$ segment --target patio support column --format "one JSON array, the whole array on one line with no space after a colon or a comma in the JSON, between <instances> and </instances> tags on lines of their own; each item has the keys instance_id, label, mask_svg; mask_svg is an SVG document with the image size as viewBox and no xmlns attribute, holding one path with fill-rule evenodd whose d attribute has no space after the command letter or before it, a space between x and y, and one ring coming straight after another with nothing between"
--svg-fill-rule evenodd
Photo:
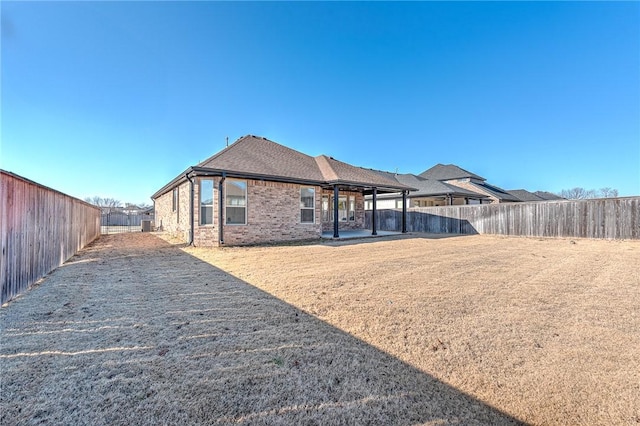
<instances>
[{"instance_id":1,"label":"patio support column","mask_svg":"<svg viewBox=\"0 0 640 426\"><path fill-rule=\"evenodd\" d=\"M406 233L407 231L406 227L407 209L407 191L402 191L402 233Z\"/></svg>"},{"instance_id":2,"label":"patio support column","mask_svg":"<svg viewBox=\"0 0 640 426\"><path fill-rule=\"evenodd\" d=\"M377 188L373 187L372 200L372 235L377 235L376 223L377 205Z\"/></svg>"},{"instance_id":3,"label":"patio support column","mask_svg":"<svg viewBox=\"0 0 640 426\"><path fill-rule=\"evenodd\" d=\"M218 213L219 213L218 221L219 229L218 227L219 237L219 244L222 245L224 244L224 184L226 177L226 173L223 173L221 178L219 182L219 190L218 188L219 200Z\"/></svg>"},{"instance_id":4,"label":"patio support column","mask_svg":"<svg viewBox=\"0 0 640 426\"><path fill-rule=\"evenodd\" d=\"M333 238L339 238L339 211L338 207L339 201L339 190L338 185L334 185L334 200L333 205L334 209L333 214L334 218L333 223L334 221L334 231Z\"/></svg>"}]
</instances>

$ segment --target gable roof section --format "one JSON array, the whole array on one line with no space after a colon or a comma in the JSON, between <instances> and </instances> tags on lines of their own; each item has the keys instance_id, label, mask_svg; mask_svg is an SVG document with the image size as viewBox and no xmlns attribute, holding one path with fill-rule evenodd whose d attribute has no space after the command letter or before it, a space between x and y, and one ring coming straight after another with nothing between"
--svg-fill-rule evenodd
<instances>
[{"instance_id":1,"label":"gable roof section","mask_svg":"<svg viewBox=\"0 0 640 426\"><path fill-rule=\"evenodd\" d=\"M486 179L480 176L459 167L459 166L452 164L440 164L440 163L426 170L419 175L420 177L442 181L444 180L468 178L472 178L484 181Z\"/></svg>"},{"instance_id":2,"label":"gable roof section","mask_svg":"<svg viewBox=\"0 0 640 426\"><path fill-rule=\"evenodd\" d=\"M523 189L519 189L517 190L508 190L507 192L517 198L521 201L525 202L532 201L544 201L544 199L536 194Z\"/></svg>"},{"instance_id":3,"label":"gable roof section","mask_svg":"<svg viewBox=\"0 0 640 426\"><path fill-rule=\"evenodd\" d=\"M242 137L223 150L197 165L197 167L224 170L230 172L248 173L258 175L265 175L277 177L284 177L321 182L325 180L313 157L307 155L264 138L251 135Z\"/></svg>"},{"instance_id":4,"label":"gable roof section","mask_svg":"<svg viewBox=\"0 0 640 426\"><path fill-rule=\"evenodd\" d=\"M262 137L248 135L240 138L234 143L195 166L191 167L162 188L153 195L154 199L167 192L180 183L185 181L188 174L194 172L200 175L209 175L218 176L224 173L231 177L250 178L316 185L345 185L369 188L376 187L383 191L398 191L415 189L403 184L393 178L382 176L371 170L353 166L324 155L313 157L274 142Z\"/></svg>"},{"instance_id":5,"label":"gable roof section","mask_svg":"<svg viewBox=\"0 0 640 426\"><path fill-rule=\"evenodd\" d=\"M414 189L409 186L402 183L392 176L388 176L382 175L372 170L354 166L337 160L331 157L322 155L315 158L323 175L326 182L331 184L336 183L350 184L351 183L369 186L374 186L386 188L409 189Z\"/></svg>"}]
</instances>

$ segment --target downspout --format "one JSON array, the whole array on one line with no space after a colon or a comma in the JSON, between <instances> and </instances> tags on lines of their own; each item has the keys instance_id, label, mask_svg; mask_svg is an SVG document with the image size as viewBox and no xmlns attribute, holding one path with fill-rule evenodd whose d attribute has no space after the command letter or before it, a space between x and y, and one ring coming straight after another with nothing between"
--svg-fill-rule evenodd
<instances>
[{"instance_id":1,"label":"downspout","mask_svg":"<svg viewBox=\"0 0 640 426\"><path fill-rule=\"evenodd\" d=\"M189 176L189 172L184 175L190 184L190 204L189 215L190 221L189 219L190 224L189 239L188 245L193 245L194 235L194 184L193 180Z\"/></svg>"},{"instance_id":2,"label":"downspout","mask_svg":"<svg viewBox=\"0 0 640 426\"><path fill-rule=\"evenodd\" d=\"M219 224L219 245L224 245L224 210L223 212L224 206L224 182L226 178L226 172L223 172L221 178L219 182L219 191L218 189L219 197L219 216L218 220Z\"/></svg>"}]
</instances>

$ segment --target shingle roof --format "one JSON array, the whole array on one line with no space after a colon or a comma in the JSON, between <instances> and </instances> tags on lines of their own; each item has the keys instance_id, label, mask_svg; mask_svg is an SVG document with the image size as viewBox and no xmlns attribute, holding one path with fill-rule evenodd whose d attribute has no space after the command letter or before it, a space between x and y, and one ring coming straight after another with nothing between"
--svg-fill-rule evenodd
<instances>
[{"instance_id":1,"label":"shingle roof","mask_svg":"<svg viewBox=\"0 0 640 426\"><path fill-rule=\"evenodd\" d=\"M154 198L168 191L179 182L185 179L185 175L191 170L200 173L219 173L223 171L229 175L244 176L248 177L255 176L266 179L272 178L279 181L288 181L322 185L331 185L336 184L360 187L376 187L384 191L414 189L401 183L392 177L383 176L369 169L353 166L324 155L313 157L271 141L265 138L252 135L248 135L240 138L231 145L195 166L187 170L157 192L151 197Z\"/></svg>"},{"instance_id":2,"label":"shingle roof","mask_svg":"<svg viewBox=\"0 0 640 426\"><path fill-rule=\"evenodd\" d=\"M512 195L505 190L496 186L489 184L485 182L479 183L473 182L469 182L469 184L483 191L492 195L500 200L517 202L521 201L518 198Z\"/></svg>"},{"instance_id":3,"label":"shingle roof","mask_svg":"<svg viewBox=\"0 0 640 426\"><path fill-rule=\"evenodd\" d=\"M484 181L485 179L482 177L459 167L459 166L452 164L438 164L418 175L424 178L438 180L460 179L465 178L472 178Z\"/></svg>"},{"instance_id":4,"label":"shingle roof","mask_svg":"<svg viewBox=\"0 0 640 426\"><path fill-rule=\"evenodd\" d=\"M200 167L218 169L233 172L248 173L317 181L325 180L314 158L305 154L264 138L251 135L242 137L226 148L196 166Z\"/></svg>"},{"instance_id":5,"label":"shingle roof","mask_svg":"<svg viewBox=\"0 0 640 426\"><path fill-rule=\"evenodd\" d=\"M395 187L408 189L412 186L403 184L392 176L387 176L379 174L372 170L354 166L326 156L322 155L315 158L324 177L326 182L331 183L355 183L364 184L369 186L374 185L382 187Z\"/></svg>"},{"instance_id":6,"label":"shingle roof","mask_svg":"<svg viewBox=\"0 0 640 426\"><path fill-rule=\"evenodd\" d=\"M544 201L544 199L536 194L523 189L519 189L517 190L508 190L507 192L517 198L521 201L525 202L532 201Z\"/></svg>"},{"instance_id":7,"label":"shingle roof","mask_svg":"<svg viewBox=\"0 0 640 426\"><path fill-rule=\"evenodd\" d=\"M410 192L409 197L424 197L450 194L456 196L468 197L487 198L484 194L475 192L447 183L432 179L428 179L412 174L396 174L394 178L401 183L417 189L417 191ZM381 172L390 175L394 175L388 172Z\"/></svg>"},{"instance_id":8,"label":"shingle roof","mask_svg":"<svg viewBox=\"0 0 640 426\"><path fill-rule=\"evenodd\" d=\"M552 193L544 191L536 191L533 193L544 200L563 200L564 198Z\"/></svg>"}]
</instances>

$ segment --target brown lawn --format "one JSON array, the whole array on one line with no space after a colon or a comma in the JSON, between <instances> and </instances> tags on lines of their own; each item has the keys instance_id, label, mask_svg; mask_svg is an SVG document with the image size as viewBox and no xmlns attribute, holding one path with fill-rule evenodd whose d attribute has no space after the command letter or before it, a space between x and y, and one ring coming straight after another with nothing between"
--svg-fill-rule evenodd
<instances>
[{"instance_id":1,"label":"brown lawn","mask_svg":"<svg viewBox=\"0 0 640 426\"><path fill-rule=\"evenodd\" d=\"M638 424L640 416L640 242L548 240L478 236L435 238L425 235L287 246L210 249L172 246L152 234L106 235L46 278L41 284L0 310L0 424L425 424Z\"/></svg>"},{"instance_id":2,"label":"brown lawn","mask_svg":"<svg viewBox=\"0 0 640 426\"><path fill-rule=\"evenodd\" d=\"M188 248L187 252L218 267L438 379L525 422L537 424L640 424L640 242L513 238L490 236L461 236L442 238L425 235L415 235L403 238L295 246L212 249Z\"/></svg>"}]
</instances>

